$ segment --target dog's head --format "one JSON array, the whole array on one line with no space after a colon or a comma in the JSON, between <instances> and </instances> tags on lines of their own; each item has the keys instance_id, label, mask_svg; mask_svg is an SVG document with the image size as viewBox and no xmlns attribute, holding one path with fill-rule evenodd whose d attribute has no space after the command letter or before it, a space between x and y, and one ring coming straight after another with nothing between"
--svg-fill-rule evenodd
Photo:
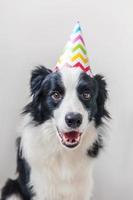
<instances>
[{"instance_id":1,"label":"dog's head","mask_svg":"<svg viewBox=\"0 0 133 200\"><path fill-rule=\"evenodd\" d=\"M41 66L36 68L32 73L31 80L31 94L33 98L30 104L25 107L25 112L31 114L32 118L36 125L41 124L50 119L54 120L54 124L59 139L61 143L67 147L72 148L77 146L80 142L81 137L86 133L89 127L92 122L95 124L95 128L102 124L102 118L108 117L108 113L105 108L105 103L107 96L106 84L101 75L97 75L92 78L88 75L79 69L75 68L69 68L67 67L61 70L56 72L52 72L51 70Z\"/></svg>"}]
</instances>

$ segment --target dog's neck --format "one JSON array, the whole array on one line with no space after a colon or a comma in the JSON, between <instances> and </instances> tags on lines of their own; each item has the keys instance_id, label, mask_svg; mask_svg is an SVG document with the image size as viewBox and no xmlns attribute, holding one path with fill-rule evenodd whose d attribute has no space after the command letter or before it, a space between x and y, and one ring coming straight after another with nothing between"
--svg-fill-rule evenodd
<instances>
[{"instance_id":1,"label":"dog's neck","mask_svg":"<svg viewBox=\"0 0 133 200\"><path fill-rule=\"evenodd\" d=\"M85 133L80 144L77 148L72 149L68 149L63 146L60 142L56 132L55 128L53 128L52 121L48 119L43 125L35 126L31 123L27 123L24 127L22 131L22 136L21 145L23 156L26 160L31 168L30 181L30 185L33 186L36 194L35 198L40 200L44 199L44 195L46 191L46 199L59 199L60 193L66 197L64 198L60 198L65 200L70 199L71 195L74 195L73 199L85 199L83 198L87 193L91 194L92 184L92 179L93 159L87 156L87 151L97 137L96 129L95 129L93 123L89 128L87 133ZM82 188L83 191L75 191L75 187ZM51 192L54 190L56 191L55 195Z\"/></svg>"}]
</instances>

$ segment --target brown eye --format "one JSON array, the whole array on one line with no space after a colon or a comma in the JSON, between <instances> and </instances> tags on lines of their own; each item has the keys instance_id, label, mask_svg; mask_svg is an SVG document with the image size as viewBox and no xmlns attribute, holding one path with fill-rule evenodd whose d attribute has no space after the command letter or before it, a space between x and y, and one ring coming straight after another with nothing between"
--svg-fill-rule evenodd
<instances>
[{"instance_id":1,"label":"brown eye","mask_svg":"<svg viewBox=\"0 0 133 200\"><path fill-rule=\"evenodd\" d=\"M52 99L54 99L56 101L58 101L62 99L62 95L57 91L55 91L54 93L53 91L52 97L51 95Z\"/></svg>"},{"instance_id":2,"label":"brown eye","mask_svg":"<svg viewBox=\"0 0 133 200\"><path fill-rule=\"evenodd\" d=\"M90 93L88 92L84 92L82 95L83 99L86 100L90 99Z\"/></svg>"}]
</instances>

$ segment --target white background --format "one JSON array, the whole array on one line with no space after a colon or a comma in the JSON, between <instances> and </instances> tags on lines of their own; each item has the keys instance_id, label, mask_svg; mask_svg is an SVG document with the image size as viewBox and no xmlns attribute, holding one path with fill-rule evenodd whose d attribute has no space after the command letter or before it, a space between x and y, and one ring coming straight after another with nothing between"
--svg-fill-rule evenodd
<instances>
[{"instance_id":1,"label":"white background","mask_svg":"<svg viewBox=\"0 0 133 200\"><path fill-rule=\"evenodd\" d=\"M110 96L108 107L112 116L112 120L110 123L105 135L106 139L105 149L97 161L95 171L95 181L94 200L133 200L133 119L133 67L133 37L133 2L129 0L66 0L0 0L0 185L3 184L6 178L13 175L15 170L15 139L17 135L17 129L20 119L19 114L22 108L26 104L28 97L28 84L30 71L34 65L43 64L50 67L54 66L67 40L76 21L79 20L81 23L87 48L89 53L92 69L94 73L101 73L105 75L108 85Z\"/></svg>"}]
</instances>

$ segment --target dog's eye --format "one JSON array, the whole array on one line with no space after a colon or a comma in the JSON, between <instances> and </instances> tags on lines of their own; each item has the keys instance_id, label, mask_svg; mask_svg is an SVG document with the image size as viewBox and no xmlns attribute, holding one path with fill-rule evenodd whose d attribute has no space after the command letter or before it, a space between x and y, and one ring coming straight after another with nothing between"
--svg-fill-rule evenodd
<instances>
[{"instance_id":1,"label":"dog's eye","mask_svg":"<svg viewBox=\"0 0 133 200\"><path fill-rule=\"evenodd\" d=\"M57 91L53 92L51 96L53 100L58 101L62 99L62 95Z\"/></svg>"},{"instance_id":2,"label":"dog's eye","mask_svg":"<svg viewBox=\"0 0 133 200\"><path fill-rule=\"evenodd\" d=\"M86 100L90 99L90 93L86 91L86 92L83 93L82 96L83 99Z\"/></svg>"}]
</instances>

